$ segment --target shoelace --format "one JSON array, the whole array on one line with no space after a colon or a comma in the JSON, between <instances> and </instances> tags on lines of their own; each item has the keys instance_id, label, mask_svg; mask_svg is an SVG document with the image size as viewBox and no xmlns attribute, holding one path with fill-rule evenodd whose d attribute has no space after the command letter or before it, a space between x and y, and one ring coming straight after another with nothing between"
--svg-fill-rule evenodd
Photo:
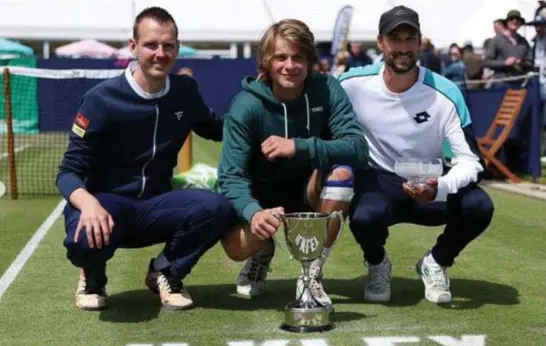
<instances>
[{"instance_id":1,"label":"shoelace","mask_svg":"<svg viewBox=\"0 0 546 346\"><path fill-rule=\"evenodd\" d=\"M447 290L449 285L449 281L447 277L446 269L442 267L438 266L439 267L432 267L432 272L430 276L432 283L431 287L435 289L442 290Z\"/></svg>"},{"instance_id":2,"label":"shoelace","mask_svg":"<svg viewBox=\"0 0 546 346\"><path fill-rule=\"evenodd\" d=\"M171 276L163 275L165 274L160 274L157 279L158 285L161 291L165 290L166 291L170 293L179 293L182 291L183 285L182 285L181 281L176 279Z\"/></svg>"},{"instance_id":3,"label":"shoelace","mask_svg":"<svg viewBox=\"0 0 546 346\"><path fill-rule=\"evenodd\" d=\"M254 283L260 281L264 280L267 273L271 271L270 266L256 261L251 261L250 263L248 272L246 274L247 278L254 282Z\"/></svg>"}]
</instances>

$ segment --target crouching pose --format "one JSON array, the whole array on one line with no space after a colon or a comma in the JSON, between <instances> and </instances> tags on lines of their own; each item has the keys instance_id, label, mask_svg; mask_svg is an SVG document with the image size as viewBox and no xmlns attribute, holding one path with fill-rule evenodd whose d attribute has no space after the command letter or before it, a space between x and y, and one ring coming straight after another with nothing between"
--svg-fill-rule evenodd
<instances>
[{"instance_id":1,"label":"crouching pose","mask_svg":"<svg viewBox=\"0 0 546 346\"><path fill-rule=\"evenodd\" d=\"M162 8L149 8L138 15L135 21L135 33L129 45L138 58L120 76L104 81L85 94L69 136L69 145L62 161L57 180L58 189L68 202L64 211L66 234L64 243L69 261L81 270L75 301L77 307L86 310L99 310L107 307L106 287L107 283L106 266L118 248L133 248L162 243L166 246L155 258L150 260L145 279L147 287L159 296L163 306L172 309L184 309L193 306L193 300L182 282L203 254L231 230L239 222L234 208L225 196L202 190L190 189L172 190L171 180L178 153L191 130L206 138L217 141L222 139L222 120L210 113L200 94L196 83L191 77L169 74L178 53L177 28L173 18Z\"/></svg>"},{"instance_id":2,"label":"crouching pose","mask_svg":"<svg viewBox=\"0 0 546 346\"><path fill-rule=\"evenodd\" d=\"M436 303L449 303L452 298L447 270L467 245L485 231L491 222L494 210L492 201L486 192L477 185L483 173L484 166L472 127L470 115L461 92L455 84L445 78L417 65L421 36L418 13L406 7L399 6L382 14L379 25L378 45L384 54L384 63L352 69L340 77L342 86L347 92L370 146L370 164L373 168L355 173L355 196L350 217L351 231L362 249L369 273L369 278L364 289L364 298L371 301L388 301L391 297L391 263L384 248L389 234L388 227L400 223L411 223L428 226L446 225L435 245L416 263L416 269L424 284L426 300ZM454 155L451 168L446 168L442 176L422 184L411 183L396 174L395 163L397 159L434 159L443 157L443 142L448 140Z\"/></svg>"},{"instance_id":3,"label":"crouching pose","mask_svg":"<svg viewBox=\"0 0 546 346\"><path fill-rule=\"evenodd\" d=\"M315 211L330 213L336 211L348 212L353 194L353 169L367 166L367 144L357 123L349 100L336 79L330 76L312 73L312 66L317 60L313 35L305 24L296 20L284 20L271 26L262 38L259 50L259 78L246 77L242 83L243 89L235 98L225 120L223 148L218 177L221 190L233 203L244 224L236 231L229 234L222 242L227 253L234 260L248 260L237 278L237 293L249 296L259 295L262 291L275 249L274 235L280 225L275 213ZM329 228L326 246L322 255L311 265L312 293L323 305L332 305L321 284L321 269L338 235L340 223L332 221ZM304 285L301 277L298 283L298 295Z\"/></svg>"}]
</instances>

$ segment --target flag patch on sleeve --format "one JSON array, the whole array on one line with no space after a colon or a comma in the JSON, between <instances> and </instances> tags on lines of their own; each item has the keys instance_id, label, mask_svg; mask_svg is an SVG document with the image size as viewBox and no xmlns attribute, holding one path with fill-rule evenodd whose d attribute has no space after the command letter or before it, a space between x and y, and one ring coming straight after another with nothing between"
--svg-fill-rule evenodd
<instances>
[{"instance_id":1,"label":"flag patch on sleeve","mask_svg":"<svg viewBox=\"0 0 546 346\"><path fill-rule=\"evenodd\" d=\"M77 113L74 123L72 127L72 132L73 132L80 137L83 138L89 125L89 120L81 113Z\"/></svg>"},{"instance_id":2,"label":"flag patch on sleeve","mask_svg":"<svg viewBox=\"0 0 546 346\"><path fill-rule=\"evenodd\" d=\"M77 123L74 123L72 127L72 132L73 132L77 135L82 138L84 137L86 131L79 126L78 125Z\"/></svg>"},{"instance_id":3,"label":"flag patch on sleeve","mask_svg":"<svg viewBox=\"0 0 546 346\"><path fill-rule=\"evenodd\" d=\"M76 115L75 124L76 124L81 128L84 130L86 130L87 129L89 125L89 121L83 114L79 113Z\"/></svg>"}]
</instances>

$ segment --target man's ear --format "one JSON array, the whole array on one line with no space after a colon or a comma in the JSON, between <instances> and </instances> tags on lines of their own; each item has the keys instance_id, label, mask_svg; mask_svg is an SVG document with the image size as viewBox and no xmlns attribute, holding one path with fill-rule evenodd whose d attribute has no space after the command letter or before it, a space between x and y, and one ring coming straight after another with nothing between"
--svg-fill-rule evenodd
<instances>
[{"instance_id":1,"label":"man's ear","mask_svg":"<svg viewBox=\"0 0 546 346\"><path fill-rule=\"evenodd\" d=\"M381 35L378 35L377 38L377 45L378 49L382 52L384 52L383 45L384 45L383 38Z\"/></svg>"},{"instance_id":2,"label":"man's ear","mask_svg":"<svg viewBox=\"0 0 546 346\"><path fill-rule=\"evenodd\" d=\"M137 43L135 39L131 38L128 42L128 46L132 55L136 57L137 55L136 53L136 49Z\"/></svg>"}]
</instances>

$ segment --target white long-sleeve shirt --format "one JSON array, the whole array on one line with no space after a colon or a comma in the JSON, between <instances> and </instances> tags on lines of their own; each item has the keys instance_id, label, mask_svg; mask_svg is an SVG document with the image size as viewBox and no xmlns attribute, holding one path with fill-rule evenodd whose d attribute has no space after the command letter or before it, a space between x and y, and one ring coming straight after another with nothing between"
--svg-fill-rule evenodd
<instances>
[{"instance_id":1,"label":"white long-sleeve shirt","mask_svg":"<svg viewBox=\"0 0 546 346\"><path fill-rule=\"evenodd\" d=\"M448 140L453 154L452 162L453 166L448 173L438 179L438 191L435 201L446 201L448 194L453 194L470 183L478 181L478 174L483 171L480 156L472 126L469 112L460 89L451 81L423 67L419 67L419 76L417 82L409 89L402 93L394 93L386 87L383 76L384 66L382 62L352 69L339 78L352 103L359 122L362 127L370 149L370 164L374 167L394 172L395 160L401 158L421 158L428 159L443 158L443 141Z\"/></svg>"}]
</instances>

